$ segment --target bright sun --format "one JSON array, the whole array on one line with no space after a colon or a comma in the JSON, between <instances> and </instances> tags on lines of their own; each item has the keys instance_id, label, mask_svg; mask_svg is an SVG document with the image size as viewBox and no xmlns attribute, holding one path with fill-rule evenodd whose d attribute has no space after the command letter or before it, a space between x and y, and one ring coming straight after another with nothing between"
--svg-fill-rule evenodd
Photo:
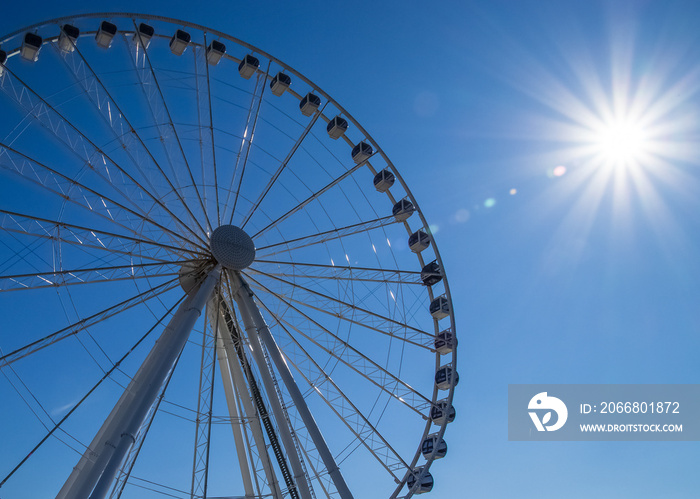
<instances>
[{"instance_id":1,"label":"bright sun","mask_svg":"<svg viewBox=\"0 0 700 499\"><path fill-rule=\"evenodd\" d=\"M638 162L648 151L648 138L642 126L629 119L620 119L601 124L595 135L594 145L603 161L612 166L621 166L630 165Z\"/></svg>"}]
</instances>

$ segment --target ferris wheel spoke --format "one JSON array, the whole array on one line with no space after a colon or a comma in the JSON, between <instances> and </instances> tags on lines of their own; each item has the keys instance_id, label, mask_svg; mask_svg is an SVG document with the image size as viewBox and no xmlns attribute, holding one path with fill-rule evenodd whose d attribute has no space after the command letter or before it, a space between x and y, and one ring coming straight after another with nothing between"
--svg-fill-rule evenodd
<instances>
[{"instance_id":1,"label":"ferris wheel spoke","mask_svg":"<svg viewBox=\"0 0 700 499\"><path fill-rule=\"evenodd\" d=\"M287 280L258 270L258 274L269 278L288 286L290 291L288 295L276 294L265 287L258 281L253 280L271 294L275 294L282 300L287 300L336 318L355 324L424 349L432 350L432 342L434 334L358 306Z\"/></svg>"},{"instance_id":2,"label":"ferris wheel spoke","mask_svg":"<svg viewBox=\"0 0 700 499\"><path fill-rule=\"evenodd\" d=\"M290 279L300 278L317 279L327 279L345 281L372 282L405 285L422 285L420 278L421 272L417 271L388 269L365 267L337 266L336 265L275 260L262 260L256 258L254 264L263 264L286 268L283 272L267 272L272 276ZM258 272L256 268L251 266L248 270Z\"/></svg>"},{"instance_id":3,"label":"ferris wheel spoke","mask_svg":"<svg viewBox=\"0 0 700 499\"><path fill-rule=\"evenodd\" d=\"M84 269L64 270L39 273L7 275L0 275L0 292L35 289L73 285L112 282L135 279L154 278L179 275L179 269L183 262L173 262L165 263L156 262L152 263L99 267ZM150 272L142 274L136 271L150 269ZM177 270L169 272L164 271L175 266Z\"/></svg>"},{"instance_id":4,"label":"ferris wheel spoke","mask_svg":"<svg viewBox=\"0 0 700 499\"><path fill-rule=\"evenodd\" d=\"M138 236L143 240L154 244L158 244L155 240L146 238L144 231L139 232L132 227L138 224L144 222L162 231L167 229L162 228L151 219L126 207L94 189L88 187L82 183L65 175L1 142L0 143L0 166L63 200L67 201L79 207L92 215L98 216L110 223ZM186 244L194 246L189 240Z\"/></svg>"},{"instance_id":5,"label":"ferris wheel spoke","mask_svg":"<svg viewBox=\"0 0 700 499\"><path fill-rule=\"evenodd\" d=\"M124 255L131 258L135 257L165 263L172 261L172 254L183 256L183 259L190 259L192 255L207 257L204 253L193 253L183 249L97 229L69 224L59 221L12 212L0 209L0 229L7 231L68 244L83 248L87 248ZM148 254L138 252L138 247L141 251L151 249Z\"/></svg>"},{"instance_id":6,"label":"ferris wheel spoke","mask_svg":"<svg viewBox=\"0 0 700 499\"><path fill-rule=\"evenodd\" d=\"M251 208L241 224L240 227L244 229L247 223L259 207L279 177L285 169L290 161L317 121L322 114L328 102L326 102L323 107L317 112L297 139L285 158L270 179L260 195Z\"/></svg>"},{"instance_id":7,"label":"ferris wheel spoke","mask_svg":"<svg viewBox=\"0 0 700 499\"><path fill-rule=\"evenodd\" d=\"M147 50L143 50L140 58L135 51L130 51L131 59L148 102L156 125L165 145L167 141L166 153L172 161L176 155L182 161L196 195L208 228L212 227L204 202L193 173L166 100L163 93L154 68ZM139 31L134 20L133 24L135 31ZM170 140L174 140L175 144L171 144ZM174 173L178 170L173 167ZM168 124L163 127L163 123Z\"/></svg>"},{"instance_id":8,"label":"ferris wheel spoke","mask_svg":"<svg viewBox=\"0 0 700 499\"><path fill-rule=\"evenodd\" d=\"M306 331L295 326L283 317L278 315L274 316L276 320L287 325L308 340L373 384L423 417L432 403L430 399L416 390L412 387L361 352L294 305L292 300L274 293L251 278L260 289L273 296L301 316L307 325Z\"/></svg>"},{"instance_id":9,"label":"ferris wheel spoke","mask_svg":"<svg viewBox=\"0 0 700 499\"><path fill-rule=\"evenodd\" d=\"M239 163L241 166L238 181L235 191L229 224L233 223L233 218L236 212L237 203L240 195L241 186L255 135L258 120L270 70L271 61L269 61L267 68L264 74L259 72L256 77L256 87L259 87L259 95L256 88L253 94L242 141L238 153L234 170L232 184L235 180L239 169ZM228 198L225 204L228 205Z\"/></svg>"},{"instance_id":10,"label":"ferris wheel spoke","mask_svg":"<svg viewBox=\"0 0 700 499\"><path fill-rule=\"evenodd\" d=\"M207 189L208 181L206 173L209 167L213 172L213 181L217 226L221 224L221 219L219 199L219 187L217 175L217 166L213 120L213 112L211 96L210 68L207 60L207 40L206 33L203 34L204 41L202 46L193 46L195 89L196 96L199 140L202 176L202 191L205 207L210 208L207 199Z\"/></svg>"},{"instance_id":11,"label":"ferris wheel spoke","mask_svg":"<svg viewBox=\"0 0 700 499\"><path fill-rule=\"evenodd\" d=\"M256 254L260 254L261 258L267 258L281 253L285 253L317 244L322 244L337 239L360 233L365 233L369 231L397 223L394 216L390 215L372 220L358 223L293 239L284 241L261 247L256 249ZM273 250L278 247L278 251L266 252L266 250Z\"/></svg>"},{"instance_id":12,"label":"ferris wheel spoke","mask_svg":"<svg viewBox=\"0 0 700 499\"><path fill-rule=\"evenodd\" d=\"M30 458L57 430L61 429L63 424L92 394L96 389L118 369L121 365L156 328L166 318L171 314L174 310L185 298L183 295L165 314L163 314L158 320L144 335L140 337L137 341L98 381L47 433L39 442L0 482L1 488ZM4 362L2 358L0 362Z\"/></svg>"},{"instance_id":13,"label":"ferris wheel spoke","mask_svg":"<svg viewBox=\"0 0 700 499\"><path fill-rule=\"evenodd\" d=\"M36 352L61 341L97 324L136 306L158 297L179 286L178 279L173 279L153 287L130 298L108 307L90 316L73 323L46 336L16 349L11 352L0 357L0 368L13 363Z\"/></svg>"},{"instance_id":14,"label":"ferris wheel spoke","mask_svg":"<svg viewBox=\"0 0 700 499\"><path fill-rule=\"evenodd\" d=\"M109 125L115 138L126 152L134 165L142 176L156 191L163 195L169 192L173 192L189 215L192 221L198 225L203 234L203 229L185 201L179 192L179 188L175 186L153 155L104 84L101 79L93 69L78 46L74 43L72 51L61 50L56 44L52 44L59 57L63 60L77 83L79 83L95 108ZM168 187L156 189L154 182L162 184L164 180ZM155 171L160 175L151 175L150 165L155 166Z\"/></svg>"},{"instance_id":15,"label":"ferris wheel spoke","mask_svg":"<svg viewBox=\"0 0 700 499\"><path fill-rule=\"evenodd\" d=\"M376 428L340 388L314 358L299 342L286 326L280 323L280 327L284 332L288 340L282 349L285 353L286 360L290 362L310 387L348 428L355 436L392 476L396 480L401 480L394 471L407 469L409 466ZM263 305L268 313L272 316L275 314L270 309Z\"/></svg>"},{"instance_id":16,"label":"ferris wheel spoke","mask_svg":"<svg viewBox=\"0 0 700 499\"><path fill-rule=\"evenodd\" d=\"M334 187L354 173L362 167L365 166L368 160L366 160L357 164L319 190L315 192L278 218L270 223L251 237L254 239L257 238L282 222L305 207L310 203Z\"/></svg>"},{"instance_id":17,"label":"ferris wheel spoke","mask_svg":"<svg viewBox=\"0 0 700 499\"><path fill-rule=\"evenodd\" d=\"M142 212L140 207L136 204L136 200L141 199L159 207L184 229L189 232L202 243L206 245L205 241L166 207L163 202L114 161L99 147L36 92L7 68L7 73L0 81L0 88L23 109L30 114L43 126L52 132L55 138L61 142L79 158L89 166L137 209ZM120 184L125 188L127 192L122 192L115 182L120 177ZM184 237L168 230L179 238ZM15 85L15 81L20 84L19 90Z\"/></svg>"}]
</instances>

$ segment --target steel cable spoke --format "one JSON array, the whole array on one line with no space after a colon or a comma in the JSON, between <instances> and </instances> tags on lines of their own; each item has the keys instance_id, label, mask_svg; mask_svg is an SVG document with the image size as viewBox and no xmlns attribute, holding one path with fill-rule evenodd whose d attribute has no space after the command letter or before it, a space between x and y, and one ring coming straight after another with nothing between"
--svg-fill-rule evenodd
<instances>
[{"instance_id":1,"label":"steel cable spoke","mask_svg":"<svg viewBox=\"0 0 700 499\"><path fill-rule=\"evenodd\" d=\"M396 480L400 479L393 471L397 469L407 469L408 465L369 420L347 396L331 377L298 341L288 328L278 322L279 326L290 340L284 350L286 359L292 364L313 391L322 399L357 438L392 476ZM261 301L260 302L265 309L273 318L275 314ZM296 356L293 351L301 352L302 361L295 361ZM391 465L384 461L391 461ZM378 454L384 454L383 458Z\"/></svg>"},{"instance_id":2,"label":"steel cable spoke","mask_svg":"<svg viewBox=\"0 0 700 499\"><path fill-rule=\"evenodd\" d=\"M76 334L83 330L98 324L139 304L144 303L165 293L179 286L178 278L170 281L157 285L128 299L106 308L94 314L39 339L14 350L11 352L0 357L0 368L15 362L36 352Z\"/></svg>"},{"instance_id":3,"label":"steel cable spoke","mask_svg":"<svg viewBox=\"0 0 700 499\"><path fill-rule=\"evenodd\" d=\"M400 322L372 311L319 292L301 285L259 270L258 274L282 283L292 288L297 292L302 291L308 295L312 295L318 298L324 303L333 303L342 307L354 314L363 314L361 320L354 321L342 314L334 313L329 312L330 307L314 307L307 302L297 299L288 298L290 300L343 319L368 327L384 334L390 334L393 325L405 331L403 336L390 336L412 343L417 346L426 347L426 345L421 343L416 343L413 339L421 338L431 340L434 338L434 334L417 328L408 324ZM366 325L368 320L379 320L380 325L386 324L391 325L387 330ZM409 330L412 331L409 337ZM259 281L256 282L261 285Z\"/></svg>"},{"instance_id":4,"label":"steel cable spoke","mask_svg":"<svg viewBox=\"0 0 700 499\"><path fill-rule=\"evenodd\" d=\"M202 233L205 232L176 187L155 158L102 81L87 60L78 46L71 40L73 51L62 51L56 44L54 47L85 92L89 96L91 101L109 123L115 137L120 143L144 178L148 178L145 170L140 166L139 155L144 153L160 174L160 178L166 181L171 191L175 193L183 207L189 214L193 221L197 223ZM71 54L77 54L80 58L80 62L75 61ZM134 141L140 148L133 149ZM137 29L135 36L141 36ZM117 112L113 114L112 109Z\"/></svg>"},{"instance_id":5,"label":"steel cable spoke","mask_svg":"<svg viewBox=\"0 0 700 499\"><path fill-rule=\"evenodd\" d=\"M151 108L155 119L157 112L163 112L176 143L178 151L189 175L189 179L194 189L200 205L208 227L213 227L208 217L206 208L201 195L199 191L198 184L195 180L192 170L186 155L180 138L173 120L166 100L164 96L153 65L147 50L143 50L143 60L148 67L141 68L135 54L132 54L131 59L134 67L141 83L141 88L145 91L152 88L154 91L150 93L146 93L146 98L151 106L158 106L158 110ZM166 133L161 133L162 138L171 136ZM134 20L133 24L136 31L139 31ZM156 119L156 123L160 129L159 123Z\"/></svg>"},{"instance_id":6,"label":"steel cable spoke","mask_svg":"<svg viewBox=\"0 0 700 499\"><path fill-rule=\"evenodd\" d=\"M174 234L168 229L146 216L129 208L109 197L73 178L67 176L19 151L6 144L0 143L0 165L12 172L58 196L62 199L70 202L93 214L99 216L105 220L139 236L145 238L143 231L139 232L116 219L120 216L131 215L168 234ZM77 200L72 194L75 189L80 195ZM3 162L4 157L9 161L9 165ZM123 221L134 225L128 218ZM189 241L185 240L185 244L193 244ZM198 243L196 247L204 249ZM155 240L147 239L156 244Z\"/></svg>"},{"instance_id":7,"label":"steel cable spoke","mask_svg":"<svg viewBox=\"0 0 700 499\"><path fill-rule=\"evenodd\" d=\"M358 223L313 234L257 248L255 252L262 253L261 258L266 258L283 253L291 252L293 250L302 249L313 245L325 243L334 240L360 233L366 233L374 229L380 228L397 223L393 215L390 215L372 220ZM274 248L280 248L279 250L271 252L264 252Z\"/></svg>"},{"instance_id":8,"label":"steel cable spoke","mask_svg":"<svg viewBox=\"0 0 700 499\"><path fill-rule=\"evenodd\" d=\"M196 238L206 244L204 240L169 210L159 198L148 189L144 187L99 147L44 99L10 70L6 68L8 74L0 80L0 87L22 107L43 125L54 131L54 135L58 138L75 154L93 168L125 198L137 207L134 202L137 197L136 192L150 199L155 205L159 206L169 215ZM118 190L111 177L108 165L113 167L133 185L137 188L132 196ZM17 91L12 84L16 80L26 91ZM180 239L185 237L168 230L167 231ZM98 172L96 166L105 170L104 174ZM97 157L102 161L92 161ZM39 100L33 104L32 100ZM7 86L13 87L9 90ZM75 137L70 136L75 133Z\"/></svg>"},{"instance_id":9,"label":"steel cable spoke","mask_svg":"<svg viewBox=\"0 0 700 499\"><path fill-rule=\"evenodd\" d=\"M153 263L100 267L89 269L83 269L65 270L28 274L0 275L0 292L39 289L43 288L75 285L118 282L126 280L155 278L180 275L181 262L170 262L166 263L154 262ZM153 269L149 274L136 274L133 269ZM164 272L165 268L177 266L177 270L169 272Z\"/></svg>"},{"instance_id":10,"label":"steel cable spoke","mask_svg":"<svg viewBox=\"0 0 700 499\"><path fill-rule=\"evenodd\" d=\"M365 355L354 347L295 306L291 301L273 292L254 279L250 278L258 288L273 296L300 315L310 326L314 326L317 331L313 337L311 327L306 333L279 315L275 316L277 321L285 323L305 338L388 394L425 418L426 410L432 403L430 399Z\"/></svg>"},{"instance_id":11,"label":"steel cable spoke","mask_svg":"<svg viewBox=\"0 0 700 499\"><path fill-rule=\"evenodd\" d=\"M321 116L327 104L327 101L321 110L316 112L316 113L302 133L297 139L292 148L270 179L260 195L244 218L240 226L241 228L245 228L246 224L254 214L272 188L279 177L285 169L304 140L308 135L320 116Z\"/></svg>"},{"instance_id":12,"label":"steel cable spoke","mask_svg":"<svg viewBox=\"0 0 700 499\"><path fill-rule=\"evenodd\" d=\"M254 239L265 233L305 207L310 203L357 171L362 167L365 166L368 160L362 162L357 164L319 190L315 192L282 215L257 232L251 237Z\"/></svg>"},{"instance_id":13,"label":"steel cable spoke","mask_svg":"<svg viewBox=\"0 0 700 499\"><path fill-rule=\"evenodd\" d=\"M183 296L126 352L103 376L67 413L39 442L20 462L0 483L1 488L27 461L62 425L83 403L104 381L110 377L129 356L155 329L186 297Z\"/></svg>"}]
</instances>

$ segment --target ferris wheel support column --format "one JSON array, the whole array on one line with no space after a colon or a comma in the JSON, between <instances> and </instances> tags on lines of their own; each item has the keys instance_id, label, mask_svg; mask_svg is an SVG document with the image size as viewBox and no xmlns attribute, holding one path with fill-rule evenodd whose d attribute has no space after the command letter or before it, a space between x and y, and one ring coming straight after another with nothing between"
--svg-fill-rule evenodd
<instances>
[{"instance_id":1,"label":"ferris wheel support column","mask_svg":"<svg viewBox=\"0 0 700 499\"><path fill-rule=\"evenodd\" d=\"M255 326L258 335L262 340L287 389L304 424L339 494L342 499L354 499L337 465L315 420L308 407L304 398L295 381L287 363L284 359L258 307L253 298L253 293L240 274L232 272L232 276L239 281L240 288L234 298L242 309L242 315L249 315Z\"/></svg>"},{"instance_id":2,"label":"ferris wheel support column","mask_svg":"<svg viewBox=\"0 0 700 499\"><path fill-rule=\"evenodd\" d=\"M250 349L255 361L258 366L263 384L268 394L268 399L277 422L282 441L292 468L294 483L301 499L312 499L310 490L311 488L301 464L300 457L297 451L291 431L286 419L284 411L276 392L276 386L268 370L253 314L249 309L248 303L242 296L247 296L249 291L242 291L240 287L244 283L238 276L238 272L229 272L233 286L238 288L233 297L239 307L241 315L250 343Z\"/></svg>"},{"instance_id":3,"label":"ferris wheel support column","mask_svg":"<svg viewBox=\"0 0 700 499\"><path fill-rule=\"evenodd\" d=\"M186 343L191 331L220 279L221 266L217 265L207 276L200 286L189 291L186 299L180 306L134 376L93 441L58 494L57 499L81 498L100 499L104 498L108 492L121 463L125 455L131 447L142 424L159 393L166 378L173 367Z\"/></svg>"}]
</instances>

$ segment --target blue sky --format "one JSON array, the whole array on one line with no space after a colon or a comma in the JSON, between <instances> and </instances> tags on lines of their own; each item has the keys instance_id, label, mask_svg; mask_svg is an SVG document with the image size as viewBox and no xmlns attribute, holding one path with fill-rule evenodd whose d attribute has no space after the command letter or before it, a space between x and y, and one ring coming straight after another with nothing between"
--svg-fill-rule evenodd
<instances>
[{"instance_id":1,"label":"blue sky","mask_svg":"<svg viewBox=\"0 0 700 499\"><path fill-rule=\"evenodd\" d=\"M696 471L698 443L507 442L507 386L514 383L697 383L700 336L698 245L700 241L698 146L699 135L700 39L694 22L700 10L695 2L638 1L620 2L533 1L441 2L430 8L420 2L209 2L199 7L190 2L114 3L74 1L68 6L55 3L7 4L0 22L2 34L52 17L102 10L150 13L184 19L229 33L266 51L300 71L340 102L376 139L406 180L431 225L450 280L458 329L460 385L454 400L459 416L448 432L449 455L432 468L436 483L433 495L482 498L531 497L695 497L700 484ZM616 168L601 150L600 135L612 117L644 123L645 142L629 167Z\"/></svg>"}]
</instances>

